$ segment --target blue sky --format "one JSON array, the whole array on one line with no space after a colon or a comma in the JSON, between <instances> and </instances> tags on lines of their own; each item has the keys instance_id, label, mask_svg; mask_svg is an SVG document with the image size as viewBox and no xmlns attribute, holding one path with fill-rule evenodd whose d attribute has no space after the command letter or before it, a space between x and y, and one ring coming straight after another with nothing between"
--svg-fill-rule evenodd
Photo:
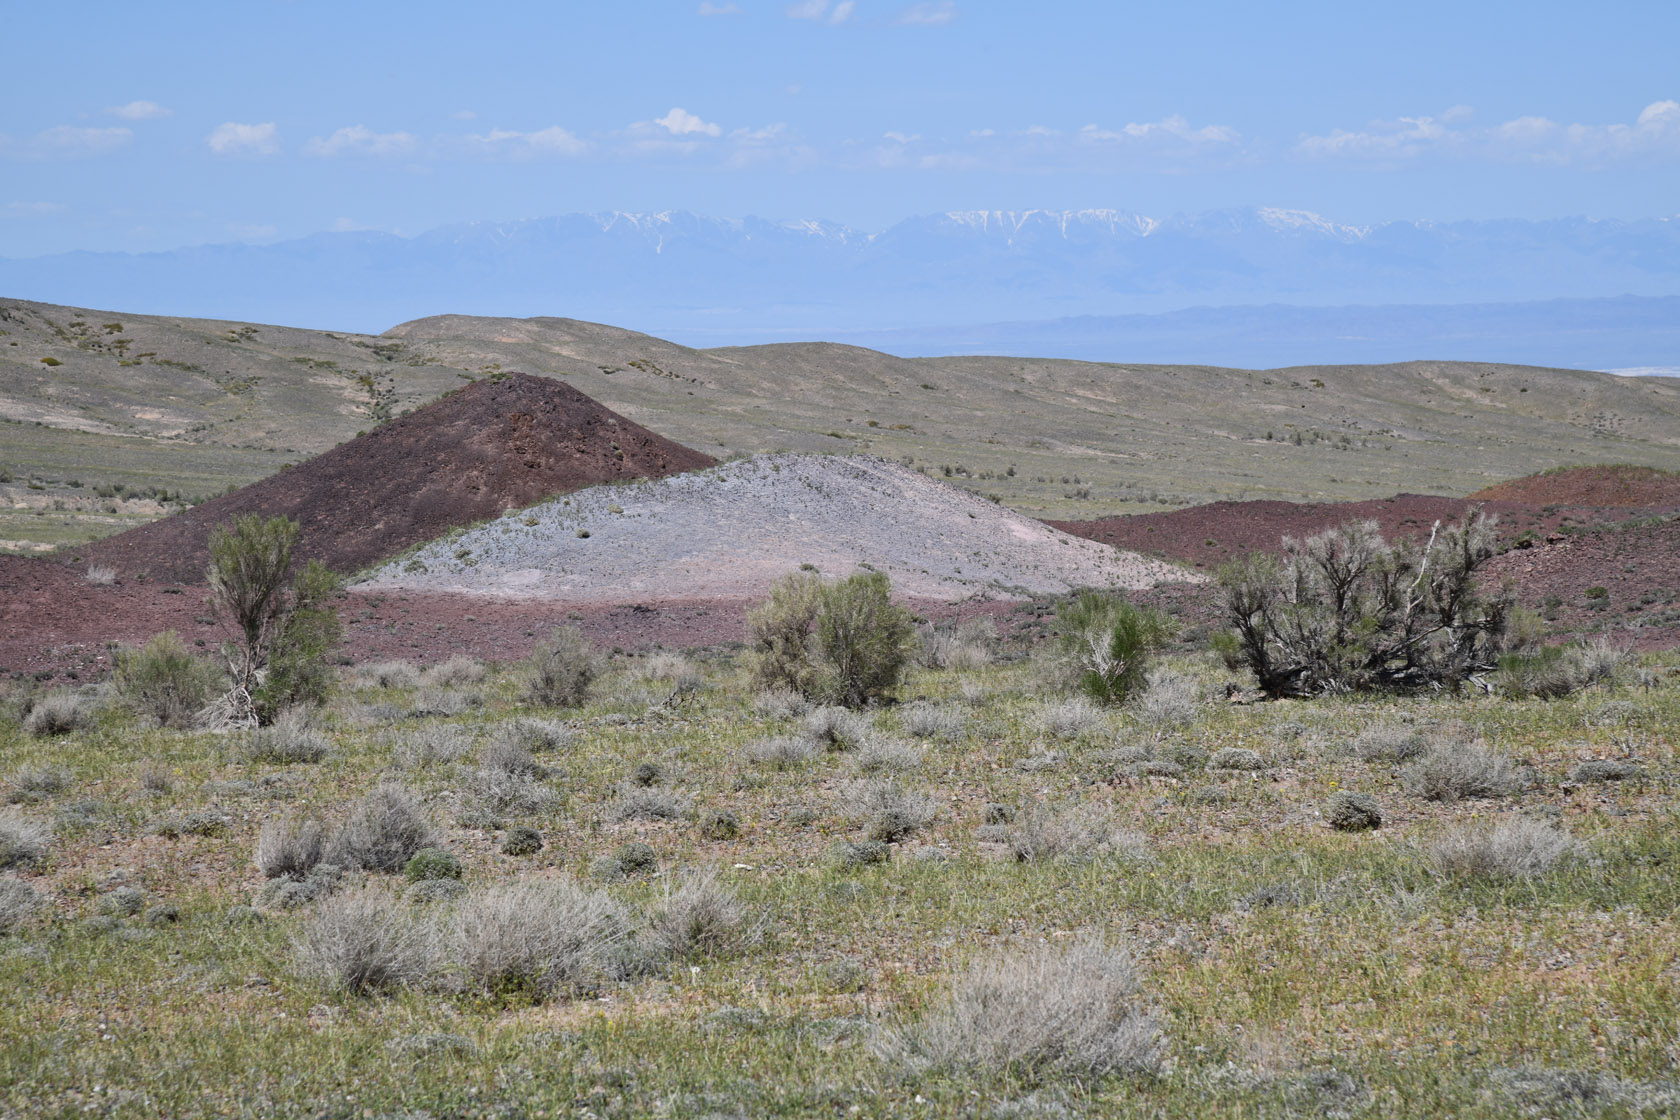
<instances>
[{"instance_id":1,"label":"blue sky","mask_svg":"<svg viewBox=\"0 0 1680 1120\"><path fill-rule=\"evenodd\" d=\"M687 209L714 215L828 219L872 230L913 214L967 208L1119 208L1151 215L1249 205L1310 209L1344 222L1583 215L1626 218L1680 215L1680 5L1668 3L1161 4L866 0L451 4L225 1L217 4L14 4L6 14L7 59L0 84L0 257L79 249L143 251L206 242L289 238L332 229L372 228L411 234L443 224L597 210Z\"/></svg>"}]
</instances>

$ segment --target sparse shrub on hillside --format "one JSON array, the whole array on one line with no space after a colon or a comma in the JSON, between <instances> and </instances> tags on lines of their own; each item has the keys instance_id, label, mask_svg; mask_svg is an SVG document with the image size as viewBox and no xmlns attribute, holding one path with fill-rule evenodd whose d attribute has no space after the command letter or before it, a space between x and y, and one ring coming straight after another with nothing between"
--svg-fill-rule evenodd
<instances>
[{"instance_id":1,"label":"sparse shrub on hillside","mask_svg":"<svg viewBox=\"0 0 1680 1120\"><path fill-rule=\"evenodd\" d=\"M952 706L919 701L905 706L900 710L900 722L905 732L914 738L935 739L946 741L955 741L962 738L967 724L967 714L960 709Z\"/></svg>"},{"instance_id":2,"label":"sparse shrub on hillside","mask_svg":"<svg viewBox=\"0 0 1680 1120\"><path fill-rule=\"evenodd\" d=\"M590 686L603 670L602 659L581 630L574 626L555 627L548 639L534 649L527 663L528 677L526 695L529 702L546 707L579 707L585 702Z\"/></svg>"},{"instance_id":3,"label":"sparse shrub on hillside","mask_svg":"<svg viewBox=\"0 0 1680 1120\"><path fill-rule=\"evenodd\" d=\"M49 826L12 808L0 806L0 870L33 865L43 857L52 839L52 831Z\"/></svg>"},{"instance_id":4,"label":"sparse shrub on hillside","mask_svg":"<svg viewBox=\"0 0 1680 1120\"><path fill-rule=\"evenodd\" d=\"M926 795L907 791L892 781L863 781L854 783L843 792L848 815L861 825L869 841L892 843L906 838L931 821L935 815L934 802Z\"/></svg>"},{"instance_id":5,"label":"sparse shrub on hillside","mask_svg":"<svg viewBox=\"0 0 1680 1120\"><path fill-rule=\"evenodd\" d=\"M351 676L356 684L367 687L406 689L416 687L421 683L421 672L412 663L404 660L384 660L356 666Z\"/></svg>"},{"instance_id":6,"label":"sparse shrub on hillside","mask_svg":"<svg viewBox=\"0 0 1680 1120\"><path fill-rule=\"evenodd\" d=\"M151 717L162 727L188 728L222 683L222 675L209 661L194 654L173 630L157 634L139 649L120 649L114 656L113 678L118 697L132 710Z\"/></svg>"},{"instance_id":7,"label":"sparse shrub on hillside","mask_svg":"<svg viewBox=\"0 0 1680 1120\"><path fill-rule=\"evenodd\" d=\"M1352 748L1361 759L1368 762L1403 762L1416 758L1425 752L1428 742L1422 733L1407 725L1391 723L1376 723L1366 728L1353 740Z\"/></svg>"},{"instance_id":8,"label":"sparse shrub on hillside","mask_svg":"<svg viewBox=\"0 0 1680 1120\"><path fill-rule=\"evenodd\" d=\"M978 1070L1036 1082L1052 1078L1076 1079L1152 1071L1159 1064L1161 1052L1157 1019L1139 1000L1137 975L1129 954L1094 940L1081 939L1065 947L1039 946L978 961L954 981L945 1000L916 1024L884 1035L880 1047L885 1056L919 1071Z\"/></svg>"},{"instance_id":9,"label":"sparse shrub on hillside","mask_svg":"<svg viewBox=\"0 0 1680 1120\"><path fill-rule=\"evenodd\" d=\"M303 879L321 862L326 850L326 833L319 821L281 817L266 822L261 829L253 860L266 879Z\"/></svg>"},{"instance_id":10,"label":"sparse shrub on hillside","mask_svg":"<svg viewBox=\"0 0 1680 1120\"><path fill-rule=\"evenodd\" d=\"M811 708L811 701L799 693L785 687L776 687L762 690L755 695L753 702L754 711L767 719L784 720L797 718L807 713Z\"/></svg>"},{"instance_id":11,"label":"sparse shrub on hillside","mask_svg":"<svg viewBox=\"0 0 1680 1120\"><path fill-rule=\"evenodd\" d=\"M420 674L422 683L434 687L449 687L479 683L486 675L487 669L483 662L471 656L457 654L445 661L427 668Z\"/></svg>"},{"instance_id":12,"label":"sparse shrub on hillside","mask_svg":"<svg viewBox=\"0 0 1680 1120\"><path fill-rule=\"evenodd\" d=\"M1379 805L1375 798L1367 794L1339 789L1330 798L1326 807L1326 821L1333 830L1350 832L1367 831L1382 827L1383 817Z\"/></svg>"},{"instance_id":13,"label":"sparse shrub on hillside","mask_svg":"<svg viewBox=\"0 0 1680 1120\"><path fill-rule=\"evenodd\" d=\"M34 916L43 906L44 900L40 893L27 883L11 877L2 877L0 881L0 934L7 934L20 927Z\"/></svg>"},{"instance_id":14,"label":"sparse shrub on hillside","mask_svg":"<svg viewBox=\"0 0 1680 1120\"><path fill-rule=\"evenodd\" d=\"M492 744L501 743L510 744L533 754L544 754L562 750L575 740L575 732L565 724L557 721L525 717L504 721L496 729L492 737Z\"/></svg>"},{"instance_id":15,"label":"sparse shrub on hillside","mask_svg":"<svg viewBox=\"0 0 1680 1120\"><path fill-rule=\"evenodd\" d=\"M675 893L668 890L662 905L649 922L649 938L656 949L668 957L679 960L724 956L741 945L746 934L745 910L732 892L719 882L714 871L687 874Z\"/></svg>"},{"instance_id":16,"label":"sparse shrub on hillside","mask_svg":"<svg viewBox=\"0 0 1680 1120\"><path fill-rule=\"evenodd\" d=\"M815 709L806 716L802 724L802 731L806 738L823 749L831 751L855 750L865 742L872 728L869 717L842 707L830 705Z\"/></svg>"},{"instance_id":17,"label":"sparse shrub on hillside","mask_svg":"<svg viewBox=\"0 0 1680 1120\"><path fill-rule=\"evenodd\" d=\"M1443 737L1401 772L1402 782L1408 791L1427 800L1451 802L1466 798L1498 798L1517 791L1521 784L1520 777L1510 759L1483 746Z\"/></svg>"},{"instance_id":18,"label":"sparse shrub on hillside","mask_svg":"<svg viewBox=\"0 0 1680 1120\"><path fill-rule=\"evenodd\" d=\"M1147 842L1142 835L1120 827L1112 810L1104 805L1089 803L1056 810L1035 807L1023 814L1009 831L1008 843L1016 859L1023 862L1055 862L1078 864L1111 855L1142 862L1150 857Z\"/></svg>"},{"instance_id":19,"label":"sparse shrub on hillside","mask_svg":"<svg viewBox=\"0 0 1680 1120\"><path fill-rule=\"evenodd\" d=\"M688 799L659 789L631 786L620 787L619 796L607 811L607 818L614 822L634 820L677 820L686 815L690 806Z\"/></svg>"},{"instance_id":20,"label":"sparse shrub on hillside","mask_svg":"<svg viewBox=\"0 0 1680 1120\"><path fill-rule=\"evenodd\" d=\"M600 982L629 932L629 922L615 902L602 891L587 891L568 878L505 882L466 897L458 906L448 937L448 960L460 983L469 991L487 995L519 993L538 1000L584 993Z\"/></svg>"},{"instance_id":21,"label":"sparse shrub on hillside","mask_svg":"<svg viewBox=\"0 0 1680 1120\"><path fill-rule=\"evenodd\" d=\"M287 517L262 518L247 514L210 532L210 563L207 574L214 614L236 636L222 648L233 686L222 702L224 720L234 724L271 721L280 710L293 704L320 704L329 693L333 677L328 658L342 631L331 601L341 587L337 577L316 560L308 562L288 587L285 583L299 534L298 524Z\"/></svg>"},{"instance_id":22,"label":"sparse shrub on hillside","mask_svg":"<svg viewBox=\"0 0 1680 1120\"><path fill-rule=\"evenodd\" d=\"M1168 620L1159 613L1134 606L1124 595L1085 589L1059 603L1053 630L1058 654L1073 682L1089 699L1102 704L1121 704L1145 686L1153 653L1163 644L1169 632Z\"/></svg>"},{"instance_id":23,"label":"sparse shrub on hillside","mask_svg":"<svg viewBox=\"0 0 1680 1120\"><path fill-rule=\"evenodd\" d=\"M449 724L437 723L420 727L408 735L395 749L395 759L400 766L411 769L452 762L466 754L472 747L471 737L460 728Z\"/></svg>"},{"instance_id":24,"label":"sparse shrub on hillside","mask_svg":"<svg viewBox=\"0 0 1680 1120\"><path fill-rule=\"evenodd\" d=\"M117 573L115 567L99 564L92 564L87 567L85 577L88 583L94 586L106 587L115 585L117 581Z\"/></svg>"},{"instance_id":25,"label":"sparse shrub on hillside","mask_svg":"<svg viewBox=\"0 0 1680 1120\"><path fill-rule=\"evenodd\" d=\"M930 669L969 670L984 668L994 660L999 639L995 622L988 616L977 616L959 623L927 623L919 627L917 634L918 644L914 659L919 666Z\"/></svg>"},{"instance_id":26,"label":"sparse shrub on hillside","mask_svg":"<svg viewBox=\"0 0 1680 1120\"><path fill-rule=\"evenodd\" d=\"M52 765L35 765L21 768L10 775L7 781L7 800L13 802L33 803L49 799L67 790L73 781L70 771L60 766Z\"/></svg>"},{"instance_id":27,"label":"sparse shrub on hillside","mask_svg":"<svg viewBox=\"0 0 1680 1120\"><path fill-rule=\"evenodd\" d=\"M802 737L781 736L749 743L742 752L749 763L775 770L789 770L814 760L819 750L811 739Z\"/></svg>"},{"instance_id":28,"label":"sparse shrub on hillside","mask_svg":"<svg viewBox=\"0 0 1680 1120\"><path fill-rule=\"evenodd\" d=\"M885 573L866 571L830 583L813 573L792 572L772 586L769 600L748 613L748 636L755 682L762 688L787 688L805 696L857 709L885 696L897 684L914 646L914 626L910 613L890 601L890 583Z\"/></svg>"},{"instance_id":29,"label":"sparse shrub on hillside","mask_svg":"<svg viewBox=\"0 0 1680 1120\"><path fill-rule=\"evenodd\" d=\"M1413 690L1455 685L1497 666L1512 599L1508 590L1486 596L1477 585L1476 572L1495 552L1494 520L1477 514L1454 525L1436 528L1426 548L1407 541L1392 545L1384 541L1375 522L1352 523L1300 540L1285 537L1281 559L1259 553L1222 570L1227 616L1239 641L1241 658L1268 696L1298 696L1382 689Z\"/></svg>"},{"instance_id":30,"label":"sparse shrub on hillside","mask_svg":"<svg viewBox=\"0 0 1680 1120\"><path fill-rule=\"evenodd\" d=\"M1534 878L1552 869L1558 862L1578 850L1578 844L1566 833L1545 822L1522 817L1511 817L1491 826L1483 822L1461 826L1441 835L1428 845L1427 851L1435 867L1444 874L1496 878Z\"/></svg>"},{"instance_id":31,"label":"sparse shrub on hillside","mask_svg":"<svg viewBox=\"0 0 1680 1120\"><path fill-rule=\"evenodd\" d=\"M1098 734L1109 730L1109 721L1100 709L1083 697L1075 697L1070 699L1046 704L1040 709L1037 719L1039 727L1043 734L1059 740L1075 740Z\"/></svg>"},{"instance_id":32,"label":"sparse shrub on hillside","mask_svg":"<svg viewBox=\"0 0 1680 1120\"><path fill-rule=\"evenodd\" d=\"M1628 655L1601 637L1568 647L1544 646L1521 652L1507 653L1500 658L1498 679L1502 691L1510 696L1554 699L1569 695L1596 684L1614 686Z\"/></svg>"},{"instance_id":33,"label":"sparse shrub on hillside","mask_svg":"<svg viewBox=\"0 0 1680 1120\"><path fill-rule=\"evenodd\" d=\"M857 771L864 774L901 773L916 769L922 765L926 754L922 749L899 740L882 736L871 736L852 758Z\"/></svg>"},{"instance_id":34,"label":"sparse shrub on hillside","mask_svg":"<svg viewBox=\"0 0 1680 1120\"><path fill-rule=\"evenodd\" d=\"M280 713L272 724L257 729L250 733L244 746L245 757L254 762L274 764L309 763L319 762L328 754L331 744L325 737L312 729L308 710L303 708L290 708Z\"/></svg>"},{"instance_id":35,"label":"sparse shrub on hillside","mask_svg":"<svg viewBox=\"0 0 1680 1120\"><path fill-rule=\"evenodd\" d=\"M1194 722L1204 702L1204 688L1194 677L1163 667L1158 667L1148 671L1145 688L1135 698L1135 714L1146 724L1157 727L1174 727Z\"/></svg>"},{"instance_id":36,"label":"sparse shrub on hillside","mask_svg":"<svg viewBox=\"0 0 1680 1120\"><path fill-rule=\"evenodd\" d=\"M438 933L431 922L381 888L372 884L328 898L304 924L292 948L297 969L306 978L355 994L420 984L434 969L439 945Z\"/></svg>"},{"instance_id":37,"label":"sparse shrub on hillside","mask_svg":"<svg viewBox=\"0 0 1680 1120\"><path fill-rule=\"evenodd\" d=\"M336 833L329 847L335 863L369 870L392 872L400 870L414 854L423 848L437 845L436 833L417 796L403 785L387 781L377 786L352 808L349 816Z\"/></svg>"},{"instance_id":38,"label":"sparse shrub on hillside","mask_svg":"<svg viewBox=\"0 0 1680 1120\"><path fill-rule=\"evenodd\" d=\"M97 713L96 704L91 699L69 690L55 690L33 701L23 719L24 729L31 734L42 737L62 735L90 728L94 725Z\"/></svg>"}]
</instances>

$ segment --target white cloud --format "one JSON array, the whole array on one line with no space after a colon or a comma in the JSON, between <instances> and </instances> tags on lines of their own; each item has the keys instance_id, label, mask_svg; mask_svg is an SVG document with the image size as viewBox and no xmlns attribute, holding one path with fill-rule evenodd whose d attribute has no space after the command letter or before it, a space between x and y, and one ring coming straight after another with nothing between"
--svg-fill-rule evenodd
<instances>
[{"instance_id":1,"label":"white cloud","mask_svg":"<svg viewBox=\"0 0 1680 1120\"><path fill-rule=\"evenodd\" d=\"M736 15L741 14L741 9L737 4L730 2L716 5L708 0L703 0L698 9L698 14L706 17Z\"/></svg>"},{"instance_id":2,"label":"white cloud","mask_svg":"<svg viewBox=\"0 0 1680 1120\"><path fill-rule=\"evenodd\" d=\"M900 145L906 145L923 139L919 134L908 134L898 131L889 131L883 134L884 139L888 140Z\"/></svg>"},{"instance_id":3,"label":"white cloud","mask_svg":"<svg viewBox=\"0 0 1680 1120\"><path fill-rule=\"evenodd\" d=\"M280 232L277 227L271 224L230 224L227 228L234 237L243 241L270 241L278 238Z\"/></svg>"},{"instance_id":4,"label":"white cloud","mask_svg":"<svg viewBox=\"0 0 1680 1120\"><path fill-rule=\"evenodd\" d=\"M995 130L988 128L970 130L969 136L972 138L988 138L996 135Z\"/></svg>"},{"instance_id":5,"label":"white cloud","mask_svg":"<svg viewBox=\"0 0 1680 1120\"><path fill-rule=\"evenodd\" d=\"M1360 130L1332 130L1329 134L1304 136L1296 146L1297 153L1308 157L1390 161L1440 155L1557 165L1576 163L1595 165L1624 159L1680 156L1680 102L1665 100L1648 104L1632 123L1614 123L1606 125L1563 124L1541 116L1521 116L1487 128L1453 127L1471 119L1470 109L1459 105L1435 117L1421 116L1374 122Z\"/></svg>"},{"instance_id":6,"label":"white cloud","mask_svg":"<svg viewBox=\"0 0 1680 1120\"><path fill-rule=\"evenodd\" d=\"M466 141L477 150L486 154L510 156L516 158L538 155L579 156L588 152L590 145L569 131L557 125L545 129L529 132L493 129L488 134L468 136Z\"/></svg>"},{"instance_id":7,"label":"white cloud","mask_svg":"<svg viewBox=\"0 0 1680 1120\"><path fill-rule=\"evenodd\" d=\"M837 25L846 22L855 12L855 0L841 0L831 8L828 0L801 0L786 7L785 12L788 18L821 22Z\"/></svg>"},{"instance_id":8,"label":"white cloud","mask_svg":"<svg viewBox=\"0 0 1680 1120\"><path fill-rule=\"evenodd\" d=\"M81 128L70 126L58 126L39 132L35 138L35 147L44 154L67 156L88 156L101 154L126 145L132 140L132 131L126 128Z\"/></svg>"},{"instance_id":9,"label":"white cloud","mask_svg":"<svg viewBox=\"0 0 1680 1120\"><path fill-rule=\"evenodd\" d=\"M1193 129L1184 117L1175 114L1157 122L1141 123L1129 123L1116 130L1105 129L1093 124L1085 125L1078 134L1081 140L1096 143L1160 141L1167 140L1197 145L1206 144L1232 144L1241 138L1236 131L1226 126L1212 125Z\"/></svg>"},{"instance_id":10,"label":"white cloud","mask_svg":"<svg viewBox=\"0 0 1680 1120\"><path fill-rule=\"evenodd\" d=\"M25 216L44 216L66 212L69 208L62 203L48 202L28 202L14 201L7 204L6 213L10 215Z\"/></svg>"},{"instance_id":11,"label":"white cloud","mask_svg":"<svg viewBox=\"0 0 1680 1120\"><path fill-rule=\"evenodd\" d=\"M275 123L244 124L233 122L227 122L220 125L207 136L206 143L216 154L267 156L278 153L277 130Z\"/></svg>"},{"instance_id":12,"label":"white cloud","mask_svg":"<svg viewBox=\"0 0 1680 1120\"><path fill-rule=\"evenodd\" d=\"M1442 122L1431 116L1401 117L1391 122L1374 122L1366 130L1356 131L1333 130L1329 135L1304 137L1296 147L1303 154L1316 157L1347 155L1367 158L1376 157L1409 157L1420 153L1448 138L1449 130Z\"/></svg>"},{"instance_id":13,"label":"white cloud","mask_svg":"<svg viewBox=\"0 0 1680 1120\"><path fill-rule=\"evenodd\" d=\"M326 139L313 138L305 146L305 152L310 155L324 157L343 155L363 155L379 157L405 156L416 148L416 137L406 132L379 134L359 124L339 129Z\"/></svg>"},{"instance_id":14,"label":"white cloud","mask_svg":"<svg viewBox=\"0 0 1680 1120\"><path fill-rule=\"evenodd\" d=\"M661 126L672 135L680 136L700 134L710 137L718 137L722 131L719 125L705 121L679 107L673 107L665 117L655 118L653 123Z\"/></svg>"},{"instance_id":15,"label":"white cloud","mask_svg":"<svg viewBox=\"0 0 1680 1120\"><path fill-rule=\"evenodd\" d=\"M121 106L115 106L108 109L109 113L123 119L134 121L166 118L173 115L173 111L151 100L136 100Z\"/></svg>"},{"instance_id":16,"label":"white cloud","mask_svg":"<svg viewBox=\"0 0 1680 1120\"><path fill-rule=\"evenodd\" d=\"M359 223L348 217L340 216L330 228L332 232L348 232L369 231L376 228Z\"/></svg>"},{"instance_id":17,"label":"white cloud","mask_svg":"<svg viewBox=\"0 0 1680 1120\"><path fill-rule=\"evenodd\" d=\"M927 0L914 4L902 11L895 20L898 25L919 26L945 26L953 22L958 14L957 4L952 0Z\"/></svg>"},{"instance_id":18,"label":"white cloud","mask_svg":"<svg viewBox=\"0 0 1680 1120\"><path fill-rule=\"evenodd\" d=\"M1053 137L1061 135L1059 130L1053 129L1046 126L1034 124L1023 131L1022 135L1038 137Z\"/></svg>"},{"instance_id":19,"label":"white cloud","mask_svg":"<svg viewBox=\"0 0 1680 1120\"><path fill-rule=\"evenodd\" d=\"M478 114L473 111L463 109L450 114L449 117L454 120L473 120L477 119Z\"/></svg>"}]
</instances>

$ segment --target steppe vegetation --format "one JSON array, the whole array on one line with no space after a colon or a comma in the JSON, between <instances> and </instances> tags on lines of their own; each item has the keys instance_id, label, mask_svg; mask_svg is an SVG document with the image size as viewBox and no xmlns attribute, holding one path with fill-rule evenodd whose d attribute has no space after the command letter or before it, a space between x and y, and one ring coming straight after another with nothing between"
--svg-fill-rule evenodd
<instances>
[{"instance_id":1,"label":"steppe vegetation","mask_svg":"<svg viewBox=\"0 0 1680 1120\"><path fill-rule=\"evenodd\" d=\"M608 656L561 629L526 664L336 665L323 705L286 709L268 727L205 732L180 716L215 670L169 639L124 657L115 683L5 698L0 843L0 1111L18 1115L603 1116L1659 1116L1680 1109L1680 824L1675 800L1680 661L1596 652L1594 670L1543 696L1494 671L1494 690L1366 691L1262 703L1249 675L1107 599L1063 602L1058 627L907 626L867 577L855 584L788 583L781 606L808 607L806 643L782 642L786 675L739 648ZM1091 688L1089 650L1114 652L1118 631L1148 634L1122 688ZM882 632L852 647L867 689L835 687L838 643L869 633L817 624L822 608Z\"/></svg>"}]
</instances>

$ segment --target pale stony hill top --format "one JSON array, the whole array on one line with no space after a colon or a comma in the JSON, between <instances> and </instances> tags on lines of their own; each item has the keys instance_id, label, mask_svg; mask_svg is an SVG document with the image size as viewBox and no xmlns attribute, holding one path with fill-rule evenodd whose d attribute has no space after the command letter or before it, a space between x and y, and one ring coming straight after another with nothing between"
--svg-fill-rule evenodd
<instances>
[{"instance_id":1,"label":"pale stony hill top","mask_svg":"<svg viewBox=\"0 0 1680 1120\"><path fill-rule=\"evenodd\" d=\"M934 599L1015 598L1088 586L1134 589L1202 578L1174 566L1073 537L898 464L876 458L777 454L751 458L650 482L594 487L507 516L432 543L373 572L364 587L590 602L749 598L762 595L774 580L807 564L827 576L846 575L866 565L887 573L901 594Z\"/></svg>"}]
</instances>

